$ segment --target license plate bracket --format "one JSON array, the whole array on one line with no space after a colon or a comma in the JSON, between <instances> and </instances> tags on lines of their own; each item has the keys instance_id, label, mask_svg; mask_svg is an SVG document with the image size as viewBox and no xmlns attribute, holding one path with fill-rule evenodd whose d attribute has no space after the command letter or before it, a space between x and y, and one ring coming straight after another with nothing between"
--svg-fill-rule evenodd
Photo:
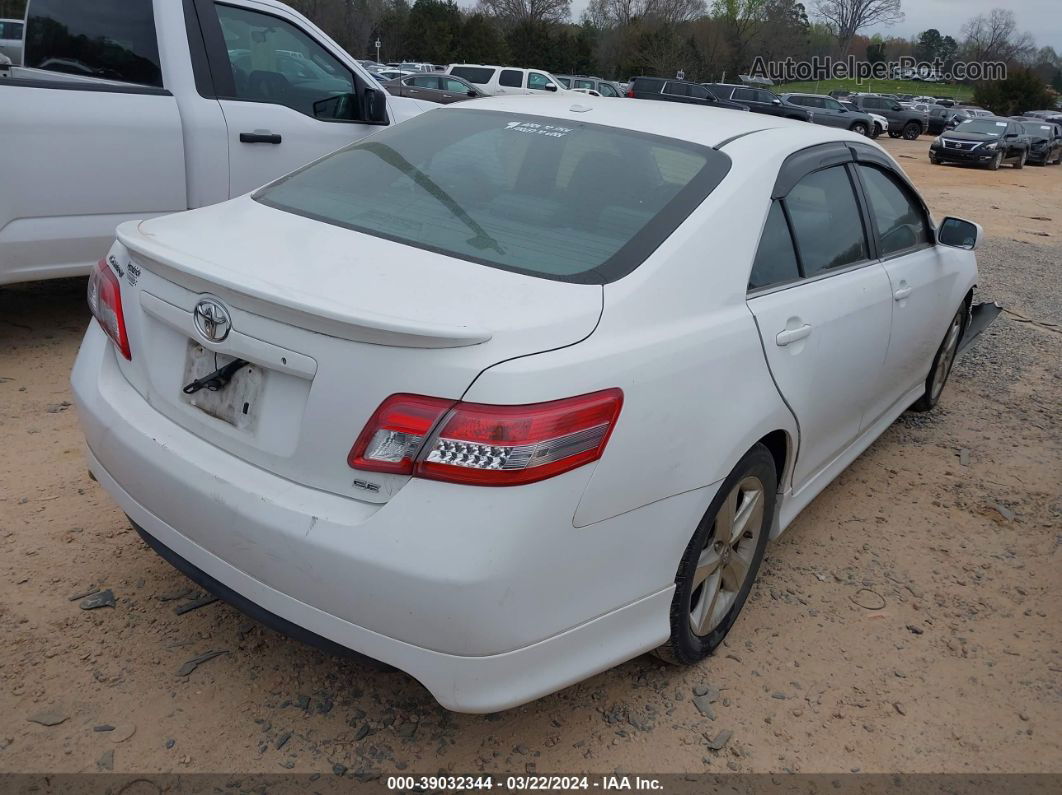
<instances>
[{"instance_id":1,"label":"license plate bracket","mask_svg":"<svg viewBox=\"0 0 1062 795\"><path fill-rule=\"evenodd\" d=\"M267 372L256 363L251 363L236 372L225 387L216 391L202 389L190 395L181 392L181 399L199 410L240 430L253 432ZM233 361L236 357L209 350L189 339L182 384L187 384L205 377Z\"/></svg>"}]
</instances>

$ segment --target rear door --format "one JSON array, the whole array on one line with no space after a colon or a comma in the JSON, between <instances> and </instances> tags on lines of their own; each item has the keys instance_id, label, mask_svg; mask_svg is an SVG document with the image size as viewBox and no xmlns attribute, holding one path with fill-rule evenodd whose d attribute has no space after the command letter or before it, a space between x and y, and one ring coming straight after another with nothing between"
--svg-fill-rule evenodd
<instances>
[{"instance_id":1,"label":"rear door","mask_svg":"<svg viewBox=\"0 0 1062 795\"><path fill-rule=\"evenodd\" d=\"M229 196L240 195L377 130L378 126L329 118L335 106L317 104L329 98L358 91L359 82L350 66L344 63L293 15L278 7L265 11L256 6L201 2L199 7L215 81L229 133Z\"/></svg>"},{"instance_id":2,"label":"rear door","mask_svg":"<svg viewBox=\"0 0 1062 795\"><path fill-rule=\"evenodd\" d=\"M881 369L870 421L874 420L927 377L933 358L956 307L945 306L954 292L959 273L940 249L933 245L933 236L925 208L903 179L885 164L860 163L856 168L867 203L880 257L890 282L892 315L891 336L884 365Z\"/></svg>"},{"instance_id":3,"label":"rear door","mask_svg":"<svg viewBox=\"0 0 1062 795\"><path fill-rule=\"evenodd\" d=\"M525 74L522 70L516 69L502 69L498 76L498 85L496 93L500 95L507 94L521 94L526 93L524 86Z\"/></svg>"},{"instance_id":4,"label":"rear door","mask_svg":"<svg viewBox=\"0 0 1062 795\"><path fill-rule=\"evenodd\" d=\"M778 388L796 416L800 429L800 446L793 474L794 490L803 487L859 437L867 407L872 403L878 372L887 354L891 317L891 295L889 279L880 263L873 261L849 165L840 164L806 174L785 195L775 199L770 209L750 280L748 306L756 318L766 358Z\"/></svg>"}]
</instances>

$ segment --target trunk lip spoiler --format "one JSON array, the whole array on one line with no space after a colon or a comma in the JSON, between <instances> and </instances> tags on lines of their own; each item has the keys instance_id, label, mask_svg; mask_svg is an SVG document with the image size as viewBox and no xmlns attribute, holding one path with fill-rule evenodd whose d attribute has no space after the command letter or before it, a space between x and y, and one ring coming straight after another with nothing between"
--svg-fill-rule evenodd
<instances>
[{"instance_id":1,"label":"trunk lip spoiler","mask_svg":"<svg viewBox=\"0 0 1062 795\"><path fill-rule=\"evenodd\" d=\"M970 312L970 318L956 352L956 356L965 351L984 330L988 328L1003 311L1003 307L996 301L972 305Z\"/></svg>"},{"instance_id":2,"label":"trunk lip spoiler","mask_svg":"<svg viewBox=\"0 0 1062 795\"><path fill-rule=\"evenodd\" d=\"M267 281L238 281L216 272L214 263L175 249L141 231L139 222L129 222L118 227L116 239L132 253L144 256L166 271L207 283L213 289L246 297L287 311L282 321L312 331L352 341L400 347L427 348L467 347L484 343L492 339L493 333L488 329L458 324L442 324L364 311L348 314L329 308L301 302L289 294L269 289Z\"/></svg>"}]
</instances>

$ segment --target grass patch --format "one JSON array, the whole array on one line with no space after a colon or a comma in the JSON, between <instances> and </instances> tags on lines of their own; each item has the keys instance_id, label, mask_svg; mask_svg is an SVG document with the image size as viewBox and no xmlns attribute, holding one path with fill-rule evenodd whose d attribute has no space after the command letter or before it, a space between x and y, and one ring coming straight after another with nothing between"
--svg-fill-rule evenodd
<instances>
[{"instance_id":1,"label":"grass patch","mask_svg":"<svg viewBox=\"0 0 1062 795\"><path fill-rule=\"evenodd\" d=\"M966 102L972 99L973 90L971 86L898 80L869 80L861 82L853 78L845 80L831 80L800 82L774 86L770 89L780 94L789 92L827 94L833 90L845 89L854 92L906 94L949 97L959 101Z\"/></svg>"}]
</instances>

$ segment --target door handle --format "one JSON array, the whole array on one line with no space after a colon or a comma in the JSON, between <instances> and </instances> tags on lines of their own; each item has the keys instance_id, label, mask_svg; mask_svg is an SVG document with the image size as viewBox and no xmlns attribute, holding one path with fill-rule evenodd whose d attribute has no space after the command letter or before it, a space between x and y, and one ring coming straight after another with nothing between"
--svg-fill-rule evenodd
<instances>
[{"instance_id":1,"label":"door handle","mask_svg":"<svg viewBox=\"0 0 1062 795\"><path fill-rule=\"evenodd\" d=\"M913 291L913 289L905 284L901 284L901 286L894 291L894 300L899 301L905 299L911 295Z\"/></svg>"},{"instance_id":2,"label":"door handle","mask_svg":"<svg viewBox=\"0 0 1062 795\"><path fill-rule=\"evenodd\" d=\"M776 337L777 346L784 347L808 337L812 331L812 325L805 324L795 329L787 329L778 333Z\"/></svg>"},{"instance_id":3,"label":"door handle","mask_svg":"<svg viewBox=\"0 0 1062 795\"><path fill-rule=\"evenodd\" d=\"M242 143L256 143L281 144L282 138L281 134L263 133L249 133L245 132L240 134L239 138Z\"/></svg>"}]
</instances>

